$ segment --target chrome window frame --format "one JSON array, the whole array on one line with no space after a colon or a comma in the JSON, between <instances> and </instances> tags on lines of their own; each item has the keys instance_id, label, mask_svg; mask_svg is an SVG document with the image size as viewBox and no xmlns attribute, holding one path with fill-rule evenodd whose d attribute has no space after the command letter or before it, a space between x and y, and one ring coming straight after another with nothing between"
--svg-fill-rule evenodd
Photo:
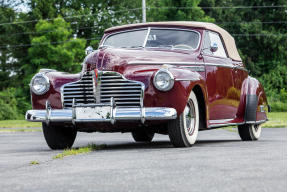
<instances>
[{"instance_id":1,"label":"chrome window frame","mask_svg":"<svg viewBox=\"0 0 287 192\"><path fill-rule=\"evenodd\" d=\"M172 49L175 50L181 50L194 51L198 49L199 48L202 37L200 32L196 30L190 29L177 28L165 27L143 27L145 28L130 29L117 32L112 33L106 36L102 41L101 45L98 47L101 48L103 46L107 38L114 35L121 33L123 33L133 31L143 30L147 29L147 32L144 43L143 44L143 48L165 48L163 47L146 47L146 44L148 39L148 35L149 35L151 30L153 29L174 30L183 31L194 32L198 34L199 35L198 42L196 48L192 49L174 48Z\"/></svg>"},{"instance_id":2,"label":"chrome window frame","mask_svg":"<svg viewBox=\"0 0 287 192\"><path fill-rule=\"evenodd\" d=\"M224 40L223 39L219 33L214 31L209 30L205 30L204 33L203 38L205 38L205 34L208 33L213 33L219 36L221 43L223 46L226 57L218 56L217 56L213 54L209 54L203 51L203 48L202 50L205 55L212 56L219 58L230 59L230 58L227 51ZM204 44L204 41L203 42Z\"/></svg>"}]
</instances>

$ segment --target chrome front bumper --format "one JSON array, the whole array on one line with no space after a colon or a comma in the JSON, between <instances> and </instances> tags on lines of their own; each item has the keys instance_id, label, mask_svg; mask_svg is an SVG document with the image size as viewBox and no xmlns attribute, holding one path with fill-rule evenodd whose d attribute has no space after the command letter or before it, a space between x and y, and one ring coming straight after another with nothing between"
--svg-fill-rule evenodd
<instances>
[{"instance_id":1,"label":"chrome front bumper","mask_svg":"<svg viewBox=\"0 0 287 192\"><path fill-rule=\"evenodd\" d=\"M120 108L115 106L113 99L111 99L111 103L107 105L99 104L80 104L78 105L73 102L73 105L71 109L51 109L50 105L48 101L46 103L46 110L27 110L25 117L27 121L38 122L45 122L48 124L51 122L70 122L74 124L82 122L109 122L113 124L117 121L140 121L143 123L147 120L168 120L177 118L177 113L174 108L156 107L145 107ZM106 109L105 115L101 115L103 107ZM97 113L98 115L93 114ZM109 110L107 113L107 109Z\"/></svg>"}]
</instances>

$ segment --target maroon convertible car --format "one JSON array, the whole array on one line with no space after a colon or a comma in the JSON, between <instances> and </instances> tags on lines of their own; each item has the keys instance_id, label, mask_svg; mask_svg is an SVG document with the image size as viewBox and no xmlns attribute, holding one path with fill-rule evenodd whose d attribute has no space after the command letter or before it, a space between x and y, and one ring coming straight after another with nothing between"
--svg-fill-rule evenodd
<instances>
[{"instance_id":1,"label":"maroon convertible car","mask_svg":"<svg viewBox=\"0 0 287 192\"><path fill-rule=\"evenodd\" d=\"M44 135L48 146L52 149L60 149L72 147L77 131L88 132L131 132L135 142L151 142L155 133L168 134L172 144L176 147L190 147L196 142L198 131L233 125L238 127L239 134L242 140L256 140L260 137L261 129L261 124L267 120L268 104L262 85L254 78L250 77L239 55L233 38L228 32L214 24L199 22L154 22L119 26L107 29L100 43L99 49L89 53L82 64L82 71L76 75L49 69L42 69L32 79L30 84L33 109L26 112L26 121L42 122Z\"/></svg>"}]
</instances>

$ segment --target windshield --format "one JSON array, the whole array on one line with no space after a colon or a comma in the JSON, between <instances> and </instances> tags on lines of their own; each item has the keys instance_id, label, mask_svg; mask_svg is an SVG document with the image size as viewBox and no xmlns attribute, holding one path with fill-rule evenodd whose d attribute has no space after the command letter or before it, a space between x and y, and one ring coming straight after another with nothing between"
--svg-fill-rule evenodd
<instances>
[{"instance_id":1,"label":"windshield","mask_svg":"<svg viewBox=\"0 0 287 192\"><path fill-rule=\"evenodd\" d=\"M113 34L107 37L102 46L109 46L119 48L127 48L140 47L155 48L155 47L175 49L184 49L193 50L197 48L199 43L199 38L200 36L198 32L194 31L174 29L160 29L143 29L139 30L129 31Z\"/></svg>"}]
</instances>

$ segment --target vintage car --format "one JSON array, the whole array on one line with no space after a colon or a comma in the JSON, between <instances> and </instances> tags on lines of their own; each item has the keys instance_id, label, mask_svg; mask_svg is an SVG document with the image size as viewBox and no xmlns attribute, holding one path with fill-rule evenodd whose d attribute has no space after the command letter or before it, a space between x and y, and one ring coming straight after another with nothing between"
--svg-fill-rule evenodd
<instances>
[{"instance_id":1,"label":"vintage car","mask_svg":"<svg viewBox=\"0 0 287 192\"><path fill-rule=\"evenodd\" d=\"M196 22L152 22L146 23L132 24L109 28L105 32L98 49L89 53L84 60L81 73L71 74L48 69L41 69L32 79L30 84L33 110L26 111L26 121L42 122L44 136L48 145L52 149L60 149L72 147L77 132L131 132L135 142L151 142L155 133L168 134L171 142L176 147L190 147L196 142L198 131L228 126L238 126L239 134L242 140L257 140L261 132L261 124L267 121L268 104L263 88L257 79L250 77L238 53L234 39L227 31L212 23Z\"/></svg>"}]
</instances>

